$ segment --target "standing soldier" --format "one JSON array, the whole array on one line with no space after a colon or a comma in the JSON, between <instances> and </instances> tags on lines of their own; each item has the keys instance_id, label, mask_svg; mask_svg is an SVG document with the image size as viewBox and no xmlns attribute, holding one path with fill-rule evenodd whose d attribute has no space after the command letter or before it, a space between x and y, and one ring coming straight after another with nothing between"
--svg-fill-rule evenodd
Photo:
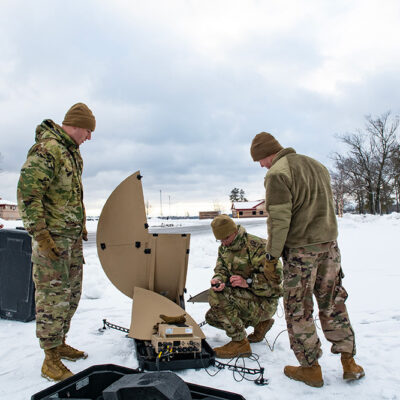
<instances>
[{"instance_id":1,"label":"standing soldier","mask_svg":"<svg viewBox=\"0 0 400 400\"><path fill-rule=\"evenodd\" d=\"M77 350L65 343L66 335L70 327L70 321L76 310L81 296L83 255L82 248L82 239L87 241L87 232L85 226L85 211L83 203L83 192L81 179L83 164L78 146L86 140L90 140L95 127L95 118L89 108L84 103L77 103L68 110L61 127L49 119L43 121L36 129L35 143L29 151L26 161L22 168L17 191L18 205L25 228L32 237L32 249L33 279L35 284L36 320L36 334L45 353L45 359L41 370L42 376L50 380L59 381L73 375L69 369L61 362L61 358L74 361L88 356L85 352Z\"/></svg>"},{"instance_id":2,"label":"standing soldier","mask_svg":"<svg viewBox=\"0 0 400 400\"><path fill-rule=\"evenodd\" d=\"M300 363L300 367L286 366L284 372L288 377L315 387L321 387L323 383L321 368L318 363L318 358L322 355L321 344L317 335L313 318L313 293L318 302L320 322L325 336L332 344L331 351L336 354L341 353L344 379L349 380L359 379L365 375L362 367L356 364L353 357L356 352L354 332L344 303L348 296L342 285L342 274L340 252L336 241L338 233L329 173L321 163L309 157L297 154L293 148L283 148L273 136L265 132L261 132L253 139L251 147L251 157L269 170L265 178L268 235L266 273L274 272L279 258L283 257L284 293L284 306L291 347Z\"/></svg>"},{"instance_id":3,"label":"standing soldier","mask_svg":"<svg viewBox=\"0 0 400 400\"><path fill-rule=\"evenodd\" d=\"M266 251L266 240L247 233L243 227L235 224L233 220L228 215L220 215L215 217L211 224L213 232L217 240L222 240L218 252L218 258L211 283L212 287L209 296L210 309L206 315L207 323L220 329L224 329L232 341L221 347L213 348L218 358L230 358L238 356L247 356L251 354L250 343L261 342L266 333L272 326L274 322L272 318L276 311L279 298L282 294L281 276L282 272L280 265L268 278L264 275L264 270ZM249 326L255 327L254 332L247 337L245 329Z\"/></svg>"}]
</instances>

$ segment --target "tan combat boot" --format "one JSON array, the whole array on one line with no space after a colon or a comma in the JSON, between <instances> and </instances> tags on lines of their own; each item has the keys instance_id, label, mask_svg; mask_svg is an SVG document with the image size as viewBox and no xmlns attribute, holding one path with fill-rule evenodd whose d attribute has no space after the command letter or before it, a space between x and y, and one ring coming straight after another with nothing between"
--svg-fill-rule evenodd
<instances>
[{"instance_id":1,"label":"tan combat boot","mask_svg":"<svg viewBox=\"0 0 400 400\"><path fill-rule=\"evenodd\" d=\"M41 372L41 376L51 381L61 381L69 377L73 376L73 373L61 362L59 354L56 347L51 349L45 350L45 359L42 366Z\"/></svg>"},{"instance_id":2,"label":"tan combat boot","mask_svg":"<svg viewBox=\"0 0 400 400\"><path fill-rule=\"evenodd\" d=\"M251 355L252 351L248 339L244 338L243 340L239 341L232 341L221 347L217 347L213 349L215 351L216 357L221 358L226 358L228 359L240 356L246 357Z\"/></svg>"},{"instance_id":3,"label":"tan combat boot","mask_svg":"<svg viewBox=\"0 0 400 400\"><path fill-rule=\"evenodd\" d=\"M322 387L324 383L321 368L317 361L315 364L309 367L305 367L301 366L297 367L289 366L285 366L284 371L285 375L294 380L300 381L310 386L315 387Z\"/></svg>"},{"instance_id":4,"label":"tan combat boot","mask_svg":"<svg viewBox=\"0 0 400 400\"><path fill-rule=\"evenodd\" d=\"M343 368L343 379L346 380L356 380L361 379L364 375L365 377L365 373L362 367L356 364L354 359L351 353L342 353L341 356L341 361Z\"/></svg>"},{"instance_id":5,"label":"tan combat boot","mask_svg":"<svg viewBox=\"0 0 400 400\"><path fill-rule=\"evenodd\" d=\"M58 353L59 351L60 358L65 359L72 361L75 361L79 359L85 359L89 356L88 355L87 353L76 349L70 346L65 343L65 339L64 337L63 342L60 346L57 347Z\"/></svg>"},{"instance_id":6,"label":"tan combat boot","mask_svg":"<svg viewBox=\"0 0 400 400\"><path fill-rule=\"evenodd\" d=\"M274 319L267 319L269 320L259 322L255 327L254 332L248 336L248 341L251 343L256 343L261 342L264 338L267 332L270 330L274 323Z\"/></svg>"}]
</instances>

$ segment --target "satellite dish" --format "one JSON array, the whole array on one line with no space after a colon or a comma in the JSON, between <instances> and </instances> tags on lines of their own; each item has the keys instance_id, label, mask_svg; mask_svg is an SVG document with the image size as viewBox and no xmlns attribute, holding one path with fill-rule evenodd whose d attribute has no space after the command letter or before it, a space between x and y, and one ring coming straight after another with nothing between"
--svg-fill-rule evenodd
<instances>
[{"instance_id":1,"label":"satellite dish","mask_svg":"<svg viewBox=\"0 0 400 400\"><path fill-rule=\"evenodd\" d=\"M186 280L190 239L190 234L150 234L148 230L140 171L137 171L119 184L109 197L103 208L99 219L97 231L97 250L102 267L110 281L123 293L129 297L133 297L135 287L151 290L163 295L178 304L184 306L183 296Z\"/></svg>"}]
</instances>

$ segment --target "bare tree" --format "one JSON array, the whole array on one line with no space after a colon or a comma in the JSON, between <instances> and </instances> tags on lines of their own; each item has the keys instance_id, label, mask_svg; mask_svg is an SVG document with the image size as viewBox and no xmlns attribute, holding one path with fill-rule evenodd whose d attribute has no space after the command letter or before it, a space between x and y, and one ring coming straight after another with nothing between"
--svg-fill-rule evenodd
<instances>
[{"instance_id":1,"label":"bare tree","mask_svg":"<svg viewBox=\"0 0 400 400\"><path fill-rule=\"evenodd\" d=\"M393 153L390 159L391 171L391 179L395 200L396 212L400 212L400 148L397 148Z\"/></svg>"},{"instance_id":2,"label":"bare tree","mask_svg":"<svg viewBox=\"0 0 400 400\"><path fill-rule=\"evenodd\" d=\"M390 199L390 193L391 189L390 184L391 173L390 168L390 159L399 146L396 135L399 124L399 116L389 120L390 112L388 112L375 119L370 116L367 116L367 131L370 133L374 164L377 165L375 190L376 194L375 213L377 212L382 213L381 204L382 206L382 198Z\"/></svg>"},{"instance_id":3,"label":"bare tree","mask_svg":"<svg viewBox=\"0 0 400 400\"><path fill-rule=\"evenodd\" d=\"M337 154L334 157L337 170L341 172L345 178L348 184L348 193L356 197L359 208L359 212L363 212L365 202L371 214L386 212L390 211L391 207L393 188L393 157L399 147L399 143L397 139L396 134L399 124L399 119L397 116L391 119L389 111L376 118L367 115L366 120L365 131L358 130L357 133L342 135L338 138L348 146L350 152L345 156Z\"/></svg>"},{"instance_id":4,"label":"bare tree","mask_svg":"<svg viewBox=\"0 0 400 400\"><path fill-rule=\"evenodd\" d=\"M361 214L365 212L367 194L367 190L365 188L365 181L361 173L357 167L357 163L350 157L343 156L337 153L336 153L333 158L335 162L336 172L331 172L335 202L338 195L337 192L339 189L342 193L343 207L344 209L346 205L346 200L353 199L357 202L357 211ZM336 182L340 179L340 183ZM338 184L340 188L337 188Z\"/></svg>"},{"instance_id":5,"label":"bare tree","mask_svg":"<svg viewBox=\"0 0 400 400\"><path fill-rule=\"evenodd\" d=\"M334 200L335 205L336 213L339 217L343 216L344 201L345 195L345 174L342 168L336 172L331 172L332 188Z\"/></svg>"}]
</instances>

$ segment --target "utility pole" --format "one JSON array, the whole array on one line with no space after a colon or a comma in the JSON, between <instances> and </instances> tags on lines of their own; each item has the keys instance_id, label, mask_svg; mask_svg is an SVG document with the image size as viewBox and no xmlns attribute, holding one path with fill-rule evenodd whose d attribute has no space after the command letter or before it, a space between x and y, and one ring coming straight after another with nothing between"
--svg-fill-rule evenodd
<instances>
[{"instance_id":1,"label":"utility pole","mask_svg":"<svg viewBox=\"0 0 400 400\"><path fill-rule=\"evenodd\" d=\"M163 216L162 209L162 192L160 189L160 214L161 218Z\"/></svg>"},{"instance_id":2,"label":"utility pole","mask_svg":"<svg viewBox=\"0 0 400 400\"><path fill-rule=\"evenodd\" d=\"M169 200L169 217L171 217L171 210L170 205L171 207L170 199L170 195L168 196Z\"/></svg>"}]
</instances>

